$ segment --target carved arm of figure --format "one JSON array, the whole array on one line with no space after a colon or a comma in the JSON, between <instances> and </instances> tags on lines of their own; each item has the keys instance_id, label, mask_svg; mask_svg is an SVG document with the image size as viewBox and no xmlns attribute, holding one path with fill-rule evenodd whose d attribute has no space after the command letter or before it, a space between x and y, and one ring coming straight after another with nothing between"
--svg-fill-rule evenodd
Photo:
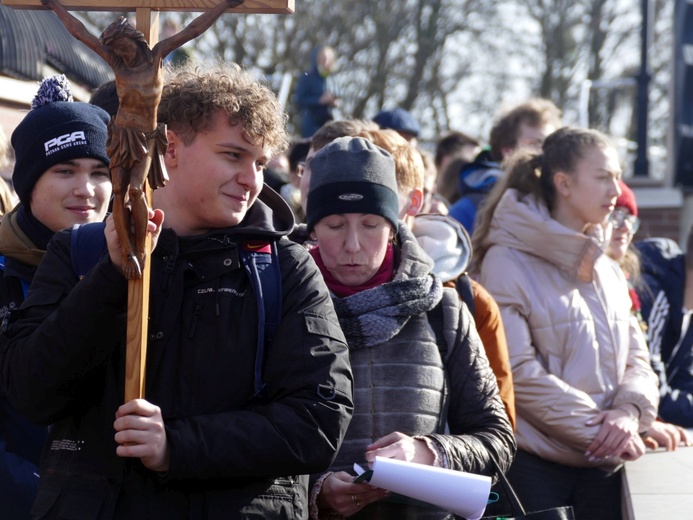
<instances>
[{"instance_id":1,"label":"carved arm of figure","mask_svg":"<svg viewBox=\"0 0 693 520\"><path fill-rule=\"evenodd\" d=\"M68 11L56 0L41 0L42 4L54 11L67 29L73 36L82 42L99 55L110 64L110 59L98 38L89 32L80 20L75 17Z\"/></svg>"}]
</instances>

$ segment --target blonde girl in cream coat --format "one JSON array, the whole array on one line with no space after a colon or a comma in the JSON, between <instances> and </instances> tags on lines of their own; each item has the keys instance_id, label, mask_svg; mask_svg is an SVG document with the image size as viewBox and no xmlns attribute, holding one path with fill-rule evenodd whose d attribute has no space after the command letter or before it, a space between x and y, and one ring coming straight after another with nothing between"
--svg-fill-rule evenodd
<instances>
[{"instance_id":1,"label":"blonde girl in cream coat","mask_svg":"<svg viewBox=\"0 0 693 520\"><path fill-rule=\"evenodd\" d=\"M572 504L577 519L620 519L620 469L624 461L636 459L646 451L639 434L646 431L655 418L658 399L657 380L651 368L643 334L629 312L627 284L619 267L604 254L599 225L608 218L620 193L618 182L621 172L616 151L604 135L596 131L565 127L546 138L541 154L521 153L510 161L506 176L490 197L474 234L475 263L481 281L499 304L508 342L516 398L518 455L507 475L528 511Z\"/></svg>"}]
</instances>

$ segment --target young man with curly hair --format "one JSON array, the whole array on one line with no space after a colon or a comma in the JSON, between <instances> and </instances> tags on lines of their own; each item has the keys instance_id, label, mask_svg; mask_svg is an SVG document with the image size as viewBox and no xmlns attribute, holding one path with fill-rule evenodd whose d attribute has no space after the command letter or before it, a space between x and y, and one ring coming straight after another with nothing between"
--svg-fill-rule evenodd
<instances>
[{"instance_id":1,"label":"young man with curly hair","mask_svg":"<svg viewBox=\"0 0 693 520\"><path fill-rule=\"evenodd\" d=\"M170 180L166 187L155 191L147 229L157 245L152 253L145 398L123 403L127 291L120 246L112 219L105 224L107 251L92 270L78 282L70 259L70 231L57 235L49 247L22 312L8 327L9 344L0 357L4 388L16 406L34 420L53 424L42 462L41 488L33 513L38 518L88 518L149 519L303 518L307 516L307 478L303 475L327 469L338 450L353 410L348 352L325 284L306 250L284 238L294 225L291 210L275 192L262 189L265 163L286 147L285 117L274 94L235 65L184 66L165 82L158 117L167 127L168 144L164 158ZM242 263L241 250L275 248L281 275L281 321L265 346L258 372L259 298ZM256 394L258 374L264 384L262 393Z\"/></svg>"}]
</instances>

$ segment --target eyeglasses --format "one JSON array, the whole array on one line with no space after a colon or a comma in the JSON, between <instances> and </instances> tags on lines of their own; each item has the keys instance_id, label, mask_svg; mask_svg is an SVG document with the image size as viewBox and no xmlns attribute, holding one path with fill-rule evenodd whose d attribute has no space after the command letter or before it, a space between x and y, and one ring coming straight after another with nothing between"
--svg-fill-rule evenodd
<instances>
[{"instance_id":1,"label":"eyeglasses","mask_svg":"<svg viewBox=\"0 0 693 520\"><path fill-rule=\"evenodd\" d=\"M634 234L638 231L640 224L640 219L636 216L629 213L621 209L616 208L610 215L609 219L614 229L621 229L626 223L628 226L630 234Z\"/></svg>"}]
</instances>

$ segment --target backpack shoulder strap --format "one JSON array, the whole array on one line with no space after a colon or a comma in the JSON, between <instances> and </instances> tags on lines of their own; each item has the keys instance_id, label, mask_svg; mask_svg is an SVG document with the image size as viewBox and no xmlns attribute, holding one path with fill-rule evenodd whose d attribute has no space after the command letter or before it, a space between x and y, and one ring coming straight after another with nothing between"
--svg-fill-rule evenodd
<instances>
[{"instance_id":1,"label":"backpack shoulder strap","mask_svg":"<svg viewBox=\"0 0 693 520\"><path fill-rule=\"evenodd\" d=\"M264 391L266 386L262 378L265 351L269 348L281 321L282 315L282 277L280 268L276 241L269 242L253 241L244 241L239 249L239 255L242 263L247 273L257 301L258 314L257 346L254 373L254 391L253 400L262 400Z\"/></svg>"},{"instance_id":2,"label":"backpack shoulder strap","mask_svg":"<svg viewBox=\"0 0 693 520\"><path fill-rule=\"evenodd\" d=\"M476 315L475 314L474 293L472 283L468 273L465 272L455 280L455 287L461 299L467 306L472 316Z\"/></svg>"},{"instance_id":3,"label":"backpack shoulder strap","mask_svg":"<svg viewBox=\"0 0 693 520\"><path fill-rule=\"evenodd\" d=\"M446 363L451 349L454 348L459 325L459 311L460 301L456 291L451 288L444 288L442 297L439 303L432 309L427 312L428 320L431 327L435 335L437 345L443 362Z\"/></svg>"},{"instance_id":4,"label":"backpack shoulder strap","mask_svg":"<svg viewBox=\"0 0 693 520\"><path fill-rule=\"evenodd\" d=\"M23 278L19 278L24 298L26 298L30 285L29 281ZM0 273L4 272L6 265L6 258L4 255L0 255Z\"/></svg>"},{"instance_id":5,"label":"backpack shoulder strap","mask_svg":"<svg viewBox=\"0 0 693 520\"><path fill-rule=\"evenodd\" d=\"M75 273L80 280L97 264L99 260L107 251L107 245L104 233L105 227L105 223L101 222L81 225L77 224L73 226L71 234L70 253L73 269Z\"/></svg>"}]
</instances>

